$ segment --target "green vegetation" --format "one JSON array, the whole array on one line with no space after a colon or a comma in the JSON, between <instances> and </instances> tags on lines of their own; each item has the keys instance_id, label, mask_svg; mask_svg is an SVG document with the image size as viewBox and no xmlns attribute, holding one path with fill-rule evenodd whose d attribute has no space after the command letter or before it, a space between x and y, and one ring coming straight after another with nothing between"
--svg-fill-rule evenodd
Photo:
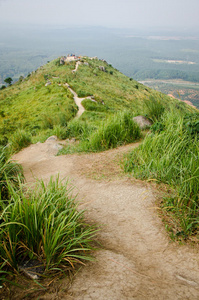
<instances>
[{"instance_id":1,"label":"green vegetation","mask_svg":"<svg viewBox=\"0 0 199 300\"><path fill-rule=\"evenodd\" d=\"M57 177L55 181L52 178L47 186L41 180L34 189L24 191L24 186L20 184L20 188L16 191L8 181L7 184L10 194L10 199L5 202L1 200L0 205L1 218L0 231L0 262L6 264L9 269L18 271L20 263L22 264L24 260L37 259L45 266L45 272L61 270L69 266L73 268L76 263L81 263L82 260L90 260L92 256L88 255L92 248L91 241L96 231L93 227L89 226L84 220L83 215L83 211L78 211L75 199L71 194L71 190L66 183L62 184Z\"/></svg>"},{"instance_id":2,"label":"green vegetation","mask_svg":"<svg viewBox=\"0 0 199 300\"><path fill-rule=\"evenodd\" d=\"M19 81L12 85L0 91L0 101L1 105L0 116L0 144L5 145L9 143L13 152L17 151L26 146L31 142L43 141L51 135L56 134L61 138L72 137L77 137L73 131L76 127L84 127L84 131L89 131L89 136L94 128L97 129L101 124L110 115L125 110L134 116L139 114L143 114L143 104L151 97L161 101L165 106L168 101L176 103L176 100L172 100L168 97L148 88L129 78L124 75L105 62L97 59L91 59L83 57L76 73L71 72L75 67L75 61L61 66L58 59L50 62L29 75L25 79L21 77ZM85 99L82 103L86 110L79 120L71 123L77 112L77 107L73 100L73 96L67 87L66 82L80 97L93 96L94 101ZM84 137L88 135L84 133Z\"/></svg>"},{"instance_id":3,"label":"green vegetation","mask_svg":"<svg viewBox=\"0 0 199 300\"><path fill-rule=\"evenodd\" d=\"M16 163L11 161L9 157L8 150L8 149L1 147L0 148L0 193L1 199L8 199L10 196L9 190L7 184L8 180L13 189L18 189L19 185L19 178L22 182L23 180L23 172L21 166Z\"/></svg>"},{"instance_id":4,"label":"green vegetation","mask_svg":"<svg viewBox=\"0 0 199 300\"><path fill-rule=\"evenodd\" d=\"M31 144L31 135L24 130L17 129L19 130L15 131L11 138L10 137L10 142L11 152L17 152Z\"/></svg>"},{"instance_id":5,"label":"green vegetation","mask_svg":"<svg viewBox=\"0 0 199 300\"><path fill-rule=\"evenodd\" d=\"M186 120L191 119L190 114L177 110L173 107L169 107L159 120L159 123L155 123L157 129L162 124L161 130L153 130L153 133L149 133L144 140L141 146L135 150L126 158L124 163L126 172L131 172L135 176L142 179L154 180L165 183L173 188L173 195L163 200L162 205L165 211L172 216L175 221L175 225L170 229L173 236L181 236L185 238L189 235L198 234L198 229L199 219L198 215L199 201L199 163L198 159L199 147L199 138L198 131L199 113L192 114L192 122Z\"/></svg>"},{"instance_id":6,"label":"green vegetation","mask_svg":"<svg viewBox=\"0 0 199 300\"><path fill-rule=\"evenodd\" d=\"M11 77L8 77L3 81L9 85L11 85L13 80Z\"/></svg>"},{"instance_id":7,"label":"green vegetation","mask_svg":"<svg viewBox=\"0 0 199 300\"><path fill-rule=\"evenodd\" d=\"M141 132L139 126L134 122L130 113L126 112L121 112L110 116L96 128L97 127L90 127L87 123L77 120L72 121L68 126L68 137L75 137L80 140L79 144L70 146L68 145L61 150L59 154L64 154L76 152L94 152L107 150L125 144L130 143L141 138Z\"/></svg>"},{"instance_id":8,"label":"green vegetation","mask_svg":"<svg viewBox=\"0 0 199 300\"><path fill-rule=\"evenodd\" d=\"M153 121L151 131L144 139L142 145L131 153L125 161L125 170L142 179L154 179L159 182L163 182L173 188L172 196L164 200L162 204L165 211L176 220L175 226L172 230L185 237L198 232L198 189L199 185L198 142L198 111L184 103L153 90L125 76L104 61L83 57L77 71L74 74L75 61L61 66L57 59L40 68L24 79L0 91L1 110L0 115L0 143L4 145L9 144L9 152L15 152L28 145L32 142L43 141L51 135L55 135L62 139L74 139L73 143L69 141L66 147L61 150L60 154L79 152L93 152L102 151L135 141L142 137L140 129L133 121L133 116L144 115ZM70 256L71 251L80 249L79 244L69 249L66 240L59 239L55 232L51 232L50 225L52 220L57 231L62 230L65 236L67 213L63 206L63 198L70 202L70 197L64 197L65 192L68 196L66 187L60 186L52 181L47 188L42 182L33 193L25 192L22 188L18 191L12 189L10 183L6 184L11 195L7 209L3 200L1 211L8 225L1 227L6 238L3 245L8 248L2 248L3 256L12 251L12 255L3 259L11 266L17 270L18 259L36 257L45 262L46 270L57 268L62 264L62 258L68 260L69 265L82 256L74 251L76 256ZM82 101L85 111L80 118L75 118L77 109L68 85L81 97L93 96ZM40 222L34 226L40 228L38 234L34 228L34 236L31 236L27 217L29 213L34 215L34 221ZM81 242L85 249L89 248L87 241L92 230L82 226L88 230ZM59 203L61 211L48 208L45 203L53 206L53 201ZM74 200L70 211L75 220L76 212ZM54 240L54 244L46 243L50 233ZM43 222L39 211L49 214ZM18 208L27 212L22 220ZM71 219L72 223L78 231L80 227ZM15 236L10 236L11 228L15 232ZM63 223L61 221L55 225L57 219L63 218ZM13 237L13 244L6 244ZM61 250L61 243L67 247ZM72 237L68 237L71 245ZM46 228L45 233L41 228ZM21 250L18 256L19 246ZM26 205L29 200L30 206Z\"/></svg>"},{"instance_id":9,"label":"green vegetation","mask_svg":"<svg viewBox=\"0 0 199 300\"><path fill-rule=\"evenodd\" d=\"M89 136L88 140L88 148L92 150L93 151L100 151L107 150L111 148L114 148L120 145L130 143L140 138L141 134L139 126L132 120L132 116L128 113L121 113L121 112L117 114L108 118L106 122L102 123L102 124L98 129L98 130L94 132Z\"/></svg>"},{"instance_id":10,"label":"green vegetation","mask_svg":"<svg viewBox=\"0 0 199 300\"><path fill-rule=\"evenodd\" d=\"M71 94L62 83L63 79L52 78L53 76L47 75L51 78L52 84L48 86L45 86L46 82L43 75L48 71L46 70L39 69L23 81L20 81L5 89L0 92L1 111L0 112L0 140L1 144L6 145L7 140L11 141L15 151L17 151L26 144L26 146L33 136L35 142L37 136L44 135L46 138L51 135L55 126L59 125L65 127L68 121L74 117L77 111L77 108L74 102L73 97ZM23 137L20 137L20 133L24 135L24 129L26 132L26 143L22 143ZM19 141L21 138L21 146L14 145L14 141L15 137ZM54 65L55 62L51 63ZM14 133L16 136L13 137ZM46 67L48 70L48 65Z\"/></svg>"}]
</instances>

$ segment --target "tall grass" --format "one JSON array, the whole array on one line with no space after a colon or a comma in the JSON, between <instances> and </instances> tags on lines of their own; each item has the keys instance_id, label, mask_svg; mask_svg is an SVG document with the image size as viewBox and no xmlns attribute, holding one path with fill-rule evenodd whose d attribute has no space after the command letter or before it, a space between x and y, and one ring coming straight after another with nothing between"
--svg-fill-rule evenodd
<instances>
[{"instance_id":1,"label":"tall grass","mask_svg":"<svg viewBox=\"0 0 199 300\"><path fill-rule=\"evenodd\" d=\"M145 99L144 102L145 108L145 112L148 118L152 120L151 121L155 122L160 121L161 118L163 114L165 109L165 105L160 97L158 97L150 96L149 99Z\"/></svg>"},{"instance_id":2,"label":"tall grass","mask_svg":"<svg viewBox=\"0 0 199 300\"><path fill-rule=\"evenodd\" d=\"M19 177L23 182L23 173L22 169L20 165L10 160L9 154L8 153L8 149L4 147L0 147L0 193L2 198L4 199L8 199L9 197L9 191L7 183L9 181L12 186L16 188L18 188L19 184Z\"/></svg>"},{"instance_id":3,"label":"tall grass","mask_svg":"<svg viewBox=\"0 0 199 300\"><path fill-rule=\"evenodd\" d=\"M26 147L31 144L31 135L27 132L24 130L19 129L11 136L10 140L10 144L11 152L17 152L21 150L22 148Z\"/></svg>"},{"instance_id":4,"label":"tall grass","mask_svg":"<svg viewBox=\"0 0 199 300\"><path fill-rule=\"evenodd\" d=\"M199 202L199 145L197 135L193 136L184 128L184 117L177 112L172 111L165 114L162 122L166 129L160 133L150 134L147 136L140 147L132 152L125 161L125 170L128 172L132 172L137 177L144 179L148 178L150 179L154 178L160 182L168 184L174 188L176 192L176 197L169 201L169 206L173 208L178 216L179 221L182 227L184 232L192 232L198 228L199 217L197 213ZM190 222L184 222L185 218L185 215L189 215Z\"/></svg>"},{"instance_id":5,"label":"tall grass","mask_svg":"<svg viewBox=\"0 0 199 300\"><path fill-rule=\"evenodd\" d=\"M70 121L67 126L66 133L66 134L68 138L72 138L74 137L84 139L90 134L93 129L94 128L85 121L82 121L78 119L73 119L75 120Z\"/></svg>"},{"instance_id":6,"label":"tall grass","mask_svg":"<svg viewBox=\"0 0 199 300\"><path fill-rule=\"evenodd\" d=\"M127 112L120 112L115 115L109 117L106 122L104 122L99 126L98 130L94 132L90 135L88 144L88 148L94 151L100 151L105 150L116 147L120 145L132 142L141 137L141 132L139 126L134 122L131 114Z\"/></svg>"},{"instance_id":7,"label":"tall grass","mask_svg":"<svg viewBox=\"0 0 199 300\"><path fill-rule=\"evenodd\" d=\"M59 177L55 180L51 179L47 187L42 180L38 184L34 189L24 192L24 187L22 184L17 192L8 182L9 191L11 195L10 199L6 204L1 200L0 207L1 214L0 217L1 221L0 228L0 259L6 263L11 269L18 270L19 264L28 259L37 259L44 263L46 271L55 270L69 266L74 267L74 264L82 261L91 259L90 252L92 248L91 243L95 230L86 223L83 217L83 211L77 211L77 205L75 202L75 198L71 196L71 190L67 184L63 184L59 182Z\"/></svg>"}]
</instances>

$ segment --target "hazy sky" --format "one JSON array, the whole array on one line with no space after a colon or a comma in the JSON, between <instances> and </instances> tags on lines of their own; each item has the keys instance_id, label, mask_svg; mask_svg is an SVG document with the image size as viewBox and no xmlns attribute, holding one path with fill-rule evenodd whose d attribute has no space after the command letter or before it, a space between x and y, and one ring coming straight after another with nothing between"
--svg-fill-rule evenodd
<instances>
[{"instance_id":1,"label":"hazy sky","mask_svg":"<svg viewBox=\"0 0 199 300\"><path fill-rule=\"evenodd\" d=\"M184 29L192 27L199 27L199 0L99 0L70 0L0 0L0 23L38 24L51 25L64 25L68 26L73 25L81 25L85 26L90 25L94 26L115 27L127 27L132 28L147 27L180 27Z\"/></svg>"}]
</instances>

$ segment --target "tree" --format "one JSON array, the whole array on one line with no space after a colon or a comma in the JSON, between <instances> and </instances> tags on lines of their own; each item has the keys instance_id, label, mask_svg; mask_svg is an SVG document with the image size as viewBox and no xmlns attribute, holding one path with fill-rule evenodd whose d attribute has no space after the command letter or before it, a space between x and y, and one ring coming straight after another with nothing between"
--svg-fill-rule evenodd
<instances>
[{"instance_id":1,"label":"tree","mask_svg":"<svg viewBox=\"0 0 199 300\"><path fill-rule=\"evenodd\" d=\"M5 79L4 82L10 85L11 85L11 84L13 80L11 77L9 77Z\"/></svg>"}]
</instances>

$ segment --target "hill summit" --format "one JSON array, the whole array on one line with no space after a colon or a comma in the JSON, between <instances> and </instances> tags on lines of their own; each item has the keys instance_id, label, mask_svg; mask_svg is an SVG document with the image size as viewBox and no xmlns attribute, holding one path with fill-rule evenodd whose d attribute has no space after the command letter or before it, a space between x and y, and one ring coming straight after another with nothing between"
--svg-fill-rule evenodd
<instances>
[{"instance_id":1,"label":"hill summit","mask_svg":"<svg viewBox=\"0 0 199 300\"><path fill-rule=\"evenodd\" d=\"M1 110L0 113L0 144L5 145L9 141L13 142L19 138L23 139L22 135L26 132L27 143L32 142L42 141L54 134L58 131L62 132L62 137L67 137L63 133L69 121L77 115L78 107L74 100L74 93L82 100L81 103L85 111L80 120L90 123L98 123L104 120L110 115L123 110L129 111L133 115L146 114L146 102L153 98L162 103L166 107L172 103L178 108L185 110L193 110L183 103L149 88L126 76L114 68L104 60L98 59L97 57L91 58L83 56L68 55L54 60L41 67L34 71L25 78L20 77L19 81L12 85L0 91Z\"/></svg>"}]
</instances>

